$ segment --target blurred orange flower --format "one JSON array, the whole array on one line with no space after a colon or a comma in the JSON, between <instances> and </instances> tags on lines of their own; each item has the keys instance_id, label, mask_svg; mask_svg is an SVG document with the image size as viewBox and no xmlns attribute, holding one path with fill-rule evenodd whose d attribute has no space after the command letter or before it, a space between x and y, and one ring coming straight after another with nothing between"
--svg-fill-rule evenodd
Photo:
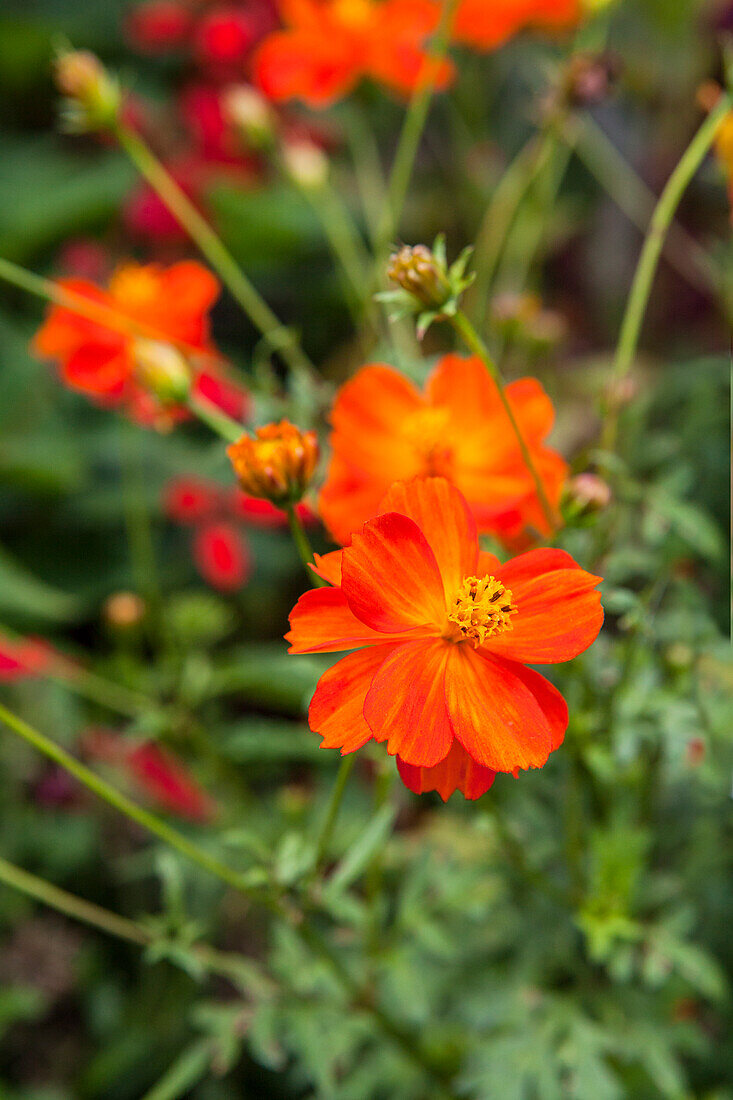
<instances>
[{"instance_id":1,"label":"blurred orange flower","mask_svg":"<svg viewBox=\"0 0 733 1100\"><path fill-rule=\"evenodd\" d=\"M368 77L403 95L408 95L425 79L432 75L430 61L425 49L426 39L437 27L441 11L432 0L279 0L285 29L268 36L259 49L254 62L255 81L266 95L277 101L299 98L313 107L324 107L347 94L361 78ZM445 86L453 72L449 62L440 62L435 76L436 86Z\"/></svg>"},{"instance_id":2,"label":"blurred orange flower","mask_svg":"<svg viewBox=\"0 0 733 1100\"><path fill-rule=\"evenodd\" d=\"M551 683L524 665L567 662L592 645L602 625L603 612L596 587L600 579L582 570L565 551L538 548L505 563L480 549L474 519L464 497L442 477L394 484L380 505L378 517L366 523L348 548L318 559L316 570L335 587L306 591L290 615L290 653L353 651L322 675L309 708L309 726L323 737L322 746L351 753L373 738L395 755L403 782L418 793L436 789L444 800L457 788L473 800L489 788L496 773L543 766L552 750L562 742L568 715L564 700Z\"/></svg>"},{"instance_id":3,"label":"blurred orange flower","mask_svg":"<svg viewBox=\"0 0 733 1100\"><path fill-rule=\"evenodd\" d=\"M341 388L332 410L331 461L319 501L322 518L335 540L344 545L363 522L375 515L381 499L393 481L440 474L453 482L468 499L480 532L490 532L506 540L514 540L530 527L545 535L548 530L533 481L500 401L496 385L479 359L445 355L431 375L423 394L399 372L386 365L367 365ZM509 384L505 391L551 503L557 507L568 467L560 455L543 444L554 421L554 408L538 381L529 377Z\"/></svg>"},{"instance_id":4,"label":"blurred orange flower","mask_svg":"<svg viewBox=\"0 0 733 1100\"><path fill-rule=\"evenodd\" d=\"M579 20L581 13L581 0L493 0L461 0L457 9L453 27L453 37L455 41L480 50L491 50L500 46L514 35L525 28L562 29L573 25Z\"/></svg>"},{"instance_id":5,"label":"blurred orange flower","mask_svg":"<svg viewBox=\"0 0 733 1100\"><path fill-rule=\"evenodd\" d=\"M219 293L219 282L205 267L193 261L182 261L167 268L128 262L116 269L106 290L84 279L60 279L59 286L114 312L120 320L117 326L111 314L109 324L92 320L61 306L52 305L32 344L35 353L57 362L63 381L102 403L126 405L139 419L147 420L153 404L135 380L137 325L141 334L165 343L183 346L189 351L212 355L214 350L210 343L208 313Z\"/></svg>"}]
</instances>

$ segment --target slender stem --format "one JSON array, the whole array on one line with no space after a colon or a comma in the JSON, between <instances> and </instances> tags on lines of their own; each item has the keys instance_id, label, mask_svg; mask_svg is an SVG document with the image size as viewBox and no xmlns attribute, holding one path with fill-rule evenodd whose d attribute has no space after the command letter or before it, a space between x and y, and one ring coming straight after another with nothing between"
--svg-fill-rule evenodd
<instances>
[{"instance_id":1,"label":"slender stem","mask_svg":"<svg viewBox=\"0 0 733 1100\"><path fill-rule=\"evenodd\" d=\"M733 104L730 94L724 94L698 130L671 175L656 205L640 255L624 314L612 369L614 380L620 380L628 373L634 361L642 326L664 241L675 213L683 195L711 146L720 127ZM602 439L602 447L609 452L615 447L618 427L618 407L616 403L608 412Z\"/></svg>"},{"instance_id":2,"label":"slender stem","mask_svg":"<svg viewBox=\"0 0 733 1100\"><path fill-rule=\"evenodd\" d=\"M382 266L385 253L398 227L407 194L420 141L431 105L440 66L448 48L457 0L443 0L441 18L423 69L423 77L411 99L400 135L387 187L387 197L377 235L375 250L378 269Z\"/></svg>"},{"instance_id":3,"label":"slender stem","mask_svg":"<svg viewBox=\"0 0 733 1100\"><path fill-rule=\"evenodd\" d=\"M0 258L0 279L23 290L112 330L135 336L143 336L147 338L174 344L181 350L200 354L200 350L180 341L171 341L170 337L155 328L133 320L124 316L112 307L94 300L29 271L3 258Z\"/></svg>"},{"instance_id":4,"label":"slender stem","mask_svg":"<svg viewBox=\"0 0 733 1100\"><path fill-rule=\"evenodd\" d=\"M575 151L586 167L619 208L642 233L646 231L656 203L657 197L613 143L591 114L568 119L560 135ZM672 220L664 244L663 252L669 263L692 285L705 293L716 290L720 281L715 263L696 239L679 224Z\"/></svg>"},{"instance_id":5,"label":"slender stem","mask_svg":"<svg viewBox=\"0 0 733 1100\"><path fill-rule=\"evenodd\" d=\"M124 940L142 945L148 945L152 939L150 933L138 924L67 892L60 888L20 868L0 857L0 881L32 898L73 918Z\"/></svg>"},{"instance_id":6,"label":"slender stem","mask_svg":"<svg viewBox=\"0 0 733 1100\"><path fill-rule=\"evenodd\" d=\"M336 778L323 824L317 842L315 868L316 873L322 864L328 849L338 816L348 781L355 763L355 754L352 753L343 757Z\"/></svg>"},{"instance_id":7,"label":"slender stem","mask_svg":"<svg viewBox=\"0 0 733 1100\"><path fill-rule=\"evenodd\" d=\"M303 524L294 506L290 503L285 509L289 526L295 545L311 584L315 587L326 587L328 583L312 571L310 565L315 563L314 555Z\"/></svg>"},{"instance_id":8,"label":"slender stem","mask_svg":"<svg viewBox=\"0 0 733 1100\"><path fill-rule=\"evenodd\" d=\"M114 135L131 160L218 273L232 295L255 326L295 373L315 375L315 369L303 351L293 331L285 327L243 272L238 264L216 233L139 135L121 122L114 128Z\"/></svg>"},{"instance_id":9,"label":"slender stem","mask_svg":"<svg viewBox=\"0 0 733 1100\"><path fill-rule=\"evenodd\" d=\"M460 310L450 320L454 328L464 341L470 350L481 359L496 384L499 397L518 443L523 460L533 480L544 515L551 530L557 529L560 521L547 496L545 488L505 392L503 378L487 347L465 314Z\"/></svg>"},{"instance_id":10,"label":"slender stem","mask_svg":"<svg viewBox=\"0 0 733 1100\"><path fill-rule=\"evenodd\" d=\"M231 869L221 861L204 850L149 811L139 806L45 735L34 728L0 704L0 719L6 726L47 757L62 767L96 795L142 827L157 836L200 867L246 895L267 904L267 898L251 887L245 876Z\"/></svg>"},{"instance_id":11,"label":"slender stem","mask_svg":"<svg viewBox=\"0 0 733 1100\"><path fill-rule=\"evenodd\" d=\"M216 434L228 442L236 442L242 437L244 430L243 426L225 414L214 404L199 394L192 393L186 402L187 408Z\"/></svg>"}]
</instances>

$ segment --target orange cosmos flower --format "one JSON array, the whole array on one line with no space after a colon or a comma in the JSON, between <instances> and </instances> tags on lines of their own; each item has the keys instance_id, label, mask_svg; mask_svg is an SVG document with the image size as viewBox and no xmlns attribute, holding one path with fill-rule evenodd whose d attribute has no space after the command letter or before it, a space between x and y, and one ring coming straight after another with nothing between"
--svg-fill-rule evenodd
<instances>
[{"instance_id":1,"label":"orange cosmos flower","mask_svg":"<svg viewBox=\"0 0 733 1100\"><path fill-rule=\"evenodd\" d=\"M313 477L319 454L316 432L302 431L285 419L277 424L273 423L255 429L255 437L244 435L236 442L227 447L227 452L242 490L249 495L267 500L280 507L299 502Z\"/></svg>"},{"instance_id":2,"label":"orange cosmos flower","mask_svg":"<svg viewBox=\"0 0 733 1100\"><path fill-rule=\"evenodd\" d=\"M457 9L453 26L453 37L455 41L480 50L492 50L500 46L518 32L529 27L545 29L563 29L577 23L581 14L581 0L493 0L461 0Z\"/></svg>"},{"instance_id":3,"label":"orange cosmos flower","mask_svg":"<svg viewBox=\"0 0 733 1100\"><path fill-rule=\"evenodd\" d=\"M319 502L321 514L335 540L345 545L363 522L376 514L381 498L394 481L434 475L447 477L461 490L472 508L479 530L513 540L530 526L543 534L549 531L534 485L500 400L496 385L479 359L448 355L438 363L422 394L409 380L388 365L365 366L340 390L331 413L332 432L332 457ZM557 507L568 467L561 456L543 444L554 422L554 408L538 381L527 378L509 384L505 391L552 506Z\"/></svg>"},{"instance_id":4,"label":"orange cosmos flower","mask_svg":"<svg viewBox=\"0 0 733 1100\"><path fill-rule=\"evenodd\" d=\"M57 362L63 379L68 385L105 404L123 404L146 420L149 407L148 395L136 381L137 347L149 350L151 346L182 345L190 352L213 353L209 337L208 313L219 293L219 283L204 266L192 261L183 261L168 268L127 262L114 272L105 291L84 279L61 279L58 285L116 313L120 325L94 321L61 306L53 305L31 345L36 353Z\"/></svg>"},{"instance_id":5,"label":"orange cosmos flower","mask_svg":"<svg viewBox=\"0 0 733 1100\"><path fill-rule=\"evenodd\" d=\"M432 73L425 45L427 38L438 26L440 11L431 0L280 0L280 10L286 28L267 37L256 55L254 66L255 81L266 95L277 101L299 98L313 107L323 107L346 95L361 78L369 77L402 95L408 95ZM441 62L435 75L438 88L446 85L452 71L448 62Z\"/></svg>"},{"instance_id":6,"label":"orange cosmos flower","mask_svg":"<svg viewBox=\"0 0 733 1100\"><path fill-rule=\"evenodd\" d=\"M323 737L322 746L350 754L371 739L386 743L407 786L418 793L436 789L444 800L457 788L472 800L488 790L496 773L543 766L552 750L561 744L568 719L566 703L555 687L526 665L568 661L592 645L602 625L603 612L596 586L601 579L583 571L565 551L536 548L504 564L480 548L473 516L463 496L443 478L434 478L394 484L382 502L377 518L366 522L349 547L317 559L317 572L335 586L305 592L291 614L290 653L353 651L322 675L310 705L309 725Z\"/></svg>"}]
</instances>

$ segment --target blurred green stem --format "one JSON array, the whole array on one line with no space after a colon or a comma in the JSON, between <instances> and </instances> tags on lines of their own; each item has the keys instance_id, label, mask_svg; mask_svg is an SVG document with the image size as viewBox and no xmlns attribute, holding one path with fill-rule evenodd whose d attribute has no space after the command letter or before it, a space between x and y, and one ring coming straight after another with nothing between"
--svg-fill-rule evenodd
<instances>
[{"instance_id":1,"label":"blurred green stem","mask_svg":"<svg viewBox=\"0 0 733 1100\"><path fill-rule=\"evenodd\" d=\"M139 806L45 735L34 728L0 704L0 720L11 730L44 755L62 767L96 795L147 831L152 833L203 869L249 897L268 905L268 900L262 891L252 887L245 876L238 873L197 845L149 811Z\"/></svg>"},{"instance_id":2,"label":"blurred green stem","mask_svg":"<svg viewBox=\"0 0 733 1100\"><path fill-rule=\"evenodd\" d=\"M355 763L355 754L351 753L342 758L322 827L317 840L314 874L317 874L326 856L339 813L348 781Z\"/></svg>"},{"instance_id":3,"label":"blurred green stem","mask_svg":"<svg viewBox=\"0 0 733 1100\"><path fill-rule=\"evenodd\" d=\"M663 244L675 213L684 193L710 148L722 123L731 109L733 102L729 94L724 94L698 130L670 177L655 208L638 262L622 323L612 369L613 379L617 382L625 377L633 364ZM618 403L614 403L607 411L601 442L602 449L610 452L615 448L618 431Z\"/></svg>"},{"instance_id":4,"label":"blurred green stem","mask_svg":"<svg viewBox=\"0 0 733 1100\"><path fill-rule=\"evenodd\" d=\"M290 530L297 550L306 572L311 585L315 587L327 587L328 583L312 571L310 565L315 563L314 555L303 524L293 504L288 504L285 509Z\"/></svg>"},{"instance_id":5,"label":"blurred green stem","mask_svg":"<svg viewBox=\"0 0 733 1100\"><path fill-rule=\"evenodd\" d=\"M137 427L124 419L120 421L121 433L120 443L123 507L133 576L136 589L146 600L153 623L158 627L161 608L161 593L150 514L145 495L145 483L138 450L139 436Z\"/></svg>"},{"instance_id":6,"label":"blurred green stem","mask_svg":"<svg viewBox=\"0 0 733 1100\"><path fill-rule=\"evenodd\" d=\"M247 316L294 373L317 378L315 368L303 351L294 332L284 326L243 272L237 262L216 233L139 135L119 121L114 130L114 135L135 166L195 243L220 277Z\"/></svg>"},{"instance_id":7,"label":"blurred green stem","mask_svg":"<svg viewBox=\"0 0 733 1100\"><path fill-rule=\"evenodd\" d=\"M472 353L481 359L497 387L497 392L518 443L522 458L533 480L542 509L551 530L555 530L559 524L559 519L548 499L543 482L538 472L506 394L502 376L487 347L463 311L459 309L454 316L448 318L454 329Z\"/></svg>"},{"instance_id":8,"label":"blurred green stem","mask_svg":"<svg viewBox=\"0 0 733 1100\"><path fill-rule=\"evenodd\" d=\"M432 101L439 69L448 49L455 10L458 0L443 0L440 22L430 47L426 66L427 72L411 99L400 135L387 187L387 198L384 204L375 242L375 255L378 279L391 242L398 229L420 142Z\"/></svg>"},{"instance_id":9,"label":"blurred green stem","mask_svg":"<svg viewBox=\"0 0 733 1100\"><path fill-rule=\"evenodd\" d=\"M188 410L204 423L217 435L226 441L232 443L238 441L244 433L244 427L221 411L216 405L200 395L191 393L188 398L187 403Z\"/></svg>"}]
</instances>

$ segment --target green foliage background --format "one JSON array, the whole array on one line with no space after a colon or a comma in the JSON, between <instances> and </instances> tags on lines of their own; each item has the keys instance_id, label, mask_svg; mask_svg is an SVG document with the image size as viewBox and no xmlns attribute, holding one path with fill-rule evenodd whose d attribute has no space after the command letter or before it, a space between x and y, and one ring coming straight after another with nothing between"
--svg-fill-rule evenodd
<instances>
[{"instance_id":1,"label":"green foliage background","mask_svg":"<svg viewBox=\"0 0 733 1100\"><path fill-rule=\"evenodd\" d=\"M602 572L606 627L592 650L551 674L571 707L567 742L542 771L503 778L475 805L387 790L391 763L365 749L343 810L319 900L318 928L356 981L419 1036L423 1047L453 1081L454 1094L484 1100L728 1100L733 1097L731 733L733 672L728 643L729 368L724 303L699 294L663 262L648 317L635 397L624 410L611 506L558 538L584 566ZM269 876L298 893L338 764L303 723L306 703L329 658L287 658L281 636L303 577L285 533L248 532L256 567L250 585L228 601L204 588L192 569L187 533L165 522L159 496L168 478L190 472L228 482L222 448L194 426L165 437L140 431L63 390L26 347L41 314L40 305L4 288L0 296L0 621L18 632L42 634L104 676L155 699L157 707L126 720L50 681L2 685L2 701L60 742L73 748L82 730L100 726L160 739L185 758L222 809L215 825L187 830L233 866ZM0 886L0 1100L220 1100L242 1097L422 1100L440 1094L406 1052L378 1031L366 1004L355 1003L289 927L274 923L82 793L66 808L45 808L34 795L47 767L4 729L0 734L0 854L76 894L147 924L155 942L145 951L78 926ZM54 35L97 49L144 94L164 98L183 77L175 66L138 58L126 49L119 28L123 4L37 0L4 4L0 17L0 255L51 274L62 242L90 234L118 253L130 252L118 214L134 174L119 152L55 135L48 60ZM582 471L595 456L599 400L641 239L575 155L549 209L540 183L524 203L500 269L499 289L535 288L568 318L570 335L561 352L533 358L522 344L511 349L509 373L537 372L558 406L557 444ZM523 40L488 58L463 57L457 92L436 102L403 225L405 240L430 240L443 229L454 253L472 238L502 167L526 138L552 46ZM613 9L609 40L626 64L619 91L594 117L657 193L698 123L694 89L718 64L708 4L627 1ZM333 381L358 362L338 284L317 222L301 199L284 186L242 193L223 181L211 199L222 235L281 316L301 328L307 349ZM686 198L679 220L706 246L729 285L728 208L720 170L711 158ZM160 636L127 640L104 626L103 601L120 588L160 600ZM262 349L226 299L214 315L219 345L254 379ZM141 508L152 517L157 576L136 572L126 534ZM369 88L362 96L385 150L393 146L401 109ZM194 947L203 941L243 955L226 976L208 974ZM350 173L339 157L335 179L355 205ZM447 338L434 329L419 376Z\"/></svg>"}]
</instances>

